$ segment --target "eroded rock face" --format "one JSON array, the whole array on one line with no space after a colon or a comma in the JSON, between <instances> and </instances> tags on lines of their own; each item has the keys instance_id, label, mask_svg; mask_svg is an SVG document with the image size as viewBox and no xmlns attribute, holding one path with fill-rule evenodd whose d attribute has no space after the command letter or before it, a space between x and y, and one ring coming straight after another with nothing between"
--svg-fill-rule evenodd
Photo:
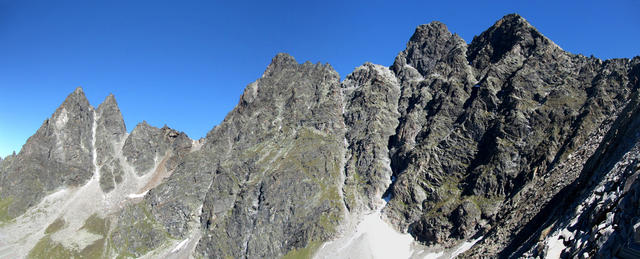
<instances>
[{"instance_id":1,"label":"eroded rock face","mask_svg":"<svg viewBox=\"0 0 640 259\"><path fill-rule=\"evenodd\" d=\"M89 180L94 170L92 162L93 146L93 129L94 112L86 98L82 89L78 88L66 98L63 103L50 118L44 121L42 125L34 135L28 139L19 154L11 158L11 163L3 163L0 175L0 196L6 207L0 209L7 218L13 218L25 212L27 208L36 204L47 194L59 188L67 186L79 186Z\"/></svg>"},{"instance_id":2,"label":"eroded rock face","mask_svg":"<svg viewBox=\"0 0 640 259\"><path fill-rule=\"evenodd\" d=\"M388 156L388 147L389 137L393 135L398 124L399 113L397 105L400 94L400 86L398 81L391 71L386 67L367 63L357 69L342 82L345 103L344 118L347 129L345 136L345 140L348 146L345 168L345 182L343 187L346 205L349 210L356 212L363 210L368 211L376 209L376 201L382 197L390 183L392 173Z\"/></svg>"},{"instance_id":3,"label":"eroded rock face","mask_svg":"<svg viewBox=\"0 0 640 259\"><path fill-rule=\"evenodd\" d=\"M483 237L464 257L613 256L633 237L638 217L640 154L638 150L640 58L603 61L565 52L518 15L507 15L468 44L439 21L419 26L391 67L365 63L340 82L339 75L328 65L298 62L287 54L277 54L260 79L248 85L234 110L202 140L194 141L180 131L139 123L129 135L114 97L110 95L95 111L80 89L74 91L17 154L0 161L0 220L7 221L20 215L43 200L54 201L68 192L47 196L60 188L81 189L99 180L99 187L83 192L101 200L108 229L100 231L101 240L109 240L108 245L97 246L104 257L129 256L192 256L210 258L270 258L311 253L325 242L334 239L363 215L381 208L383 195L389 201L382 214L398 231L410 233L420 244L448 248ZM72 209L78 199L66 201ZM53 240L47 232L42 240ZM73 217L59 222L73 223Z\"/></svg>"},{"instance_id":4,"label":"eroded rock face","mask_svg":"<svg viewBox=\"0 0 640 259\"><path fill-rule=\"evenodd\" d=\"M619 114L593 154L585 163L577 179L561 191L547 207L555 208L545 216L556 221L548 221L535 232L534 237L518 243L512 242L511 246L520 248L512 254L520 256L542 256L554 254L553 246L562 245L555 252L563 257L593 257L610 258L623 253L634 242L635 226L639 224L638 216L640 212L637 205L640 200L638 175L640 174L640 136L637 131L640 124L640 92L634 91L631 95L627 104ZM637 72L640 67L640 62L637 58L632 61L634 68L629 76L631 81L637 81L640 76Z\"/></svg>"},{"instance_id":5,"label":"eroded rock face","mask_svg":"<svg viewBox=\"0 0 640 259\"><path fill-rule=\"evenodd\" d=\"M633 62L626 60L602 61L565 52L517 15L508 15L473 40L468 47L463 42L451 44L457 36L447 33L441 24L435 23L418 28L406 50L399 55L393 68L403 84L403 95L400 100L401 121L391 147L394 173L399 179L392 187L393 198L387 211L402 229L406 226L417 239L428 244L453 244L456 240L485 235L476 249L478 256L492 254L509 255L537 229L534 225L543 223L550 214L544 208L551 205L566 187L578 178L581 168L592 155L601 138L637 87L637 80L632 78ZM443 48L432 47L420 52L413 49L419 46L436 44Z\"/></svg>"},{"instance_id":6,"label":"eroded rock face","mask_svg":"<svg viewBox=\"0 0 640 259\"><path fill-rule=\"evenodd\" d=\"M195 251L206 257L233 257L264 258L280 256L295 248L304 248L312 242L322 242L332 237L344 211L341 186L343 177L342 168L345 149L343 138L345 129L342 117L342 100L338 74L328 65L305 63L300 65L289 55L279 54L273 60L261 78L248 86L238 105L227 117L224 122L209 133L203 150L219 155L213 178L202 207L201 226L203 236Z\"/></svg>"},{"instance_id":7,"label":"eroded rock face","mask_svg":"<svg viewBox=\"0 0 640 259\"><path fill-rule=\"evenodd\" d=\"M96 127L96 146L97 152L96 163L99 168L100 182L100 186L104 192L108 192L114 189L116 185L123 181L124 169L119 154L121 154L122 143L126 137L127 133L125 124L116 101L113 95L109 95L98 107L96 114L97 118Z\"/></svg>"}]
</instances>

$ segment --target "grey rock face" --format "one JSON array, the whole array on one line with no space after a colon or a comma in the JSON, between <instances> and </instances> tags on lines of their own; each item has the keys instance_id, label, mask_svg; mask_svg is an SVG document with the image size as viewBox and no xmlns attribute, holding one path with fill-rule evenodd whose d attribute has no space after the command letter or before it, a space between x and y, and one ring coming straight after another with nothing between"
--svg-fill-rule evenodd
<instances>
[{"instance_id":1,"label":"grey rock face","mask_svg":"<svg viewBox=\"0 0 640 259\"><path fill-rule=\"evenodd\" d=\"M94 117L94 110L89 104L82 90L78 88L66 98L63 103L50 118L46 120L34 135L28 139L19 154L12 158L11 163L3 164L0 174L0 197L5 205L1 214L8 219L18 216L35 204L48 193L60 187L67 186L79 186L86 182L91 176L94 169L92 162L92 128Z\"/></svg>"},{"instance_id":2,"label":"grey rock face","mask_svg":"<svg viewBox=\"0 0 640 259\"><path fill-rule=\"evenodd\" d=\"M118 215L117 221L117 225L112 231L110 237L113 243L114 248L122 255L127 255L135 257L139 257L143 255L162 244L166 239L165 231L164 233L157 224L144 204L141 204L125 207L122 212Z\"/></svg>"},{"instance_id":3,"label":"grey rock face","mask_svg":"<svg viewBox=\"0 0 640 259\"><path fill-rule=\"evenodd\" d=\"M540 256L549 254L549 246L554 236L563 244L562 257L587 257L610 258L621 255L634 241L634 225L639 224L638 216L640 212L637 205L640 200L640 185L638 180L640 157L640 140L637 129L640 125L640 118L638 114L640 107L640 93L635 88L628 103L614 121L597 148L585 163L579 177L554 198L555 204L551 204L555 209L545 215L548 219L535 233L534 237L514 246L520 247L513 255ZM640 58L636 58L631 62L632 68L628 78L637 84L640 73Z\"/></svg>"},{"instance_id":4,"label":"grey rock face","mask_svg":"<svg viewBox=\"0 0 640 259\"><path fill-rule=\"evenodd\" d=\"M347 129L345 140L348 144L347 159L345 166L346 179L343 187L347 208L352 211L356 211L364 209L371 210L376 208L375 201L381 197L389 184L392 174L387 148L389 137L395 133L399 115L397 105L400 94L400 87L397 79L388 68L378 65L367 63L357 69L342 82L345 103L344 118Z\"/></svg>"},{"instance_id":5,"label":"grey rock face","mask_svg":"<svg viewBox=\"0 0 640 259\"><path fill-rule=\"evenodd\" d=\"M342 117L342 100L338 74L328 65L305 63L300 65L290 56L280 53L273 60L261 78L248 86L238 105L227 117L224 122L208 134L204 149L221 154L212 183L205 198L201 218L203 236L198 245L197 252L206 257L236 257L260 258L281 256L291 249L308 247L313 242L321 242L331 238L343 214L343 204L340 187L344 152L344 123Z\"/></svg>"},{"instance_id":6,"label":"grey rock face","mask_svg":"<svg viewBox=\"0 0 640 259\"><path fill-rule=\"evenodd\" d=\"M201 175L195 170L206 166L206 160L201 156L190 156L193 142L187 135L167 127L157 128L143 122L138 125L127 138L122 149L122 155L133 168L138 176L145 176L148 182L139 192L144 192L142 201L129 204L118 214L110 238L116 244L113 248L113 255L131 255L137 257L141 256L159 247L171 237L179 237L194 215L195 208L188 209L174 206L191 202L186 198L195 193L202 193L206 191L203 183L209 182L210 175L205 174ZM182 170L187 170L191 175L185 176Z\"/></svg>"},{"instance_id":7,"label":"grey rock face","mask_svg":"<svg viewBox=\"0 0 640 259\"><path fill-rule=\"evenodd\" d=\"M456 203L449 203L452 197L459 195L454 181L464 172L465 165L469 163L476 149L472 143L476 137L472 132L464 134L455 133L463 127L453 125L458 124L464 113L466 102L477 90L474 86L477 82L465 56L466 44L461 38L448 32L445 26L438 22L418 27L406 50L399 54L392 67L400 80L402 87L402 94L399 101L400 123L390 141L392 168L397 179L390 191L392 195L387 212L391 219L395 219L401 230L406 229L407 223L422 220L420 227L430 226L441 228L452 225L446 221L449 214L457 207ZM482 130L485 125L469 125L469 129L476 131ZM421 231L410 229L418 237ZM426 51L421 49L425 46L441 46L439 47L428 47ZM432 215L428 218L420 218L424 215ZM443 206L434 207L435 203ZM430 242L437 240L422 240Z\"/></svg>"},{"instance_id":8,"label":"grey rock face","mask_svg":"<svg viewBox=\"0 0 640 259\"><path fill-rule=\"evenodd\" d=\"M572 183L579 175L579 168L567 168L567 164L584 164L594 149L592 139L602 135L601 129L610 127L611 120L626 103L635 86L627 77L632 68L627 60L600 61L570 54L559 48L519 16L509 14L475 39L468 47L454 35L446 34L439 23L419 27L405 51L399 55L393 67L403 87L399 107L401 115L397 135L392 138L392 165L398 180L392 187L393 198L387 211L402 229L406 226L417 239L428 244L452 244L455 240L484 235L476 255L511 254L514 244L523 241L512 237L511 233L527 236L531 230L521 222L540 222L533 216L546 214L540 210L564 187ZM413 50L428 45L441 45L421 51Z\"/></svg>"},{"instance_id":9,"label":"grey rock face","mask_svg":"<svg viewBox=\"0 0 640 259\"><path fill-rule=\"evenodd\" d=\"M183 133L178 132L167 127L160 128L152 127L144 121L136 126L125 142L122 151L125 158L135 169L138 175L143 175L148 173L152 170L154 165L161 159L175 150L187 151L191 146L191 140Z\"/></svg>"},{"instance_id":10,"label":"grey rock face","mask_svg":"<svg viewBox=\"0 0 640 259\"><path fill-rule=\"evenodd\" d=\"M114 189L116 184L121 183L123 179L124 170L118 155L122 146L121 144L126 136L126 127L116 101L113 95L109 95L102 104L99 105L96 113L97 117L96 134L96 146L97 152L96 163L99 168L100 180L100 186L104 192L108 192Z\"/></svg>"}]
</instances>

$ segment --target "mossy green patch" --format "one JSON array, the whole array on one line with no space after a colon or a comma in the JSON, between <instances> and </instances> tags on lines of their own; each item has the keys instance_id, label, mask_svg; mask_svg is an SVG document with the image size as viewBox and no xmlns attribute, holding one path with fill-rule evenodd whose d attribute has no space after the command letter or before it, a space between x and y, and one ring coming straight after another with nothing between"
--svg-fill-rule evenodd
<instances>
[{"instance_id":1,"label":"mossy green patch","mask_svg":"<svg viewBox=\"0 0 640 259\"><path fill-rule=\"evenodd\" d=\"M99 217L97 214L92 214L85 222L82 228L80 229L86 229L88 232L96 234L105 236L108 232L109 228L109 221Z\"/></svg>"},{"instance_id":2,"label":"mossy green patch","mask_svg":"<svg viewBox=\"0 0 640 259\"><path fill-rule=\"evenodd\" d=\"M82 259L83 258L101 258L105 257L103 256L105 251L104 246L105 248L105 238L103 238L98 240L84 248L80 253Z\"/></svg>"},{"instance_id":3,"label":"mossy green patch","mask_svg":"<svg viewBox=\"0 0 640 259\"><path fill-rule=\"evenodd\" d=\"M45 230L45 234L49 234L57 232L65 226L66 222L63 218L58 218L48 226Z\"/></svg>"},{"instance_id":4,"label":"mossy green patch","mask_svg":"<svg viewBox=\"0 0 640 259\"><path fill-rule=\"evenodd\" d=\"M62 245L51 240L50 236L46 234L46 236L39 240L39 241L29 253L27 258L73 258L77 253L74 251L66 248Z\"/></svg>"},{"instance_id":5,"label":"mossy green patch","mask_svg":"<svg viewBox=\"0 0 640 259\"><path fill-rule=\"evenodd\" d=\"M30 258L65 259L70 258L102 258L104 249L104 239L100 239L91 244L83 249L79 251L74 249L66 248L61 244L52 240L50 235L45 235L32 249L29 253L27 257Z\"/></svg>"},{"instance_id":6,"label":"mossy green patch","mask_svg":"<svg viewBox=\"0 0 640 259\"><path fill-rule=\"evenodd\" d=\"M312 257L321 245L321 242L315 241L311 241L306 247L302 248L294 249L290 251L281 258L282 259L307 259L312 258Z\"/></svg>"},{"instance_id":7,"label":"mossy green patch","mask_svg":"<svg viewBox=\"0 0 640 259\"><path fill-rule=\"evenodd\" d=\"M80 250L73 249L65 247L61 244L52 240L50 234L57 232L64 227L66 223L64 219L59 218L49 225L45 231L45 235L28 254L28 258L101 258L104 256L105 240L109 230L109 221L99 217L97 214L92 214L85 222L82 228L88 232L103 236L103 238L97 240Z\"/></svg>"},{"instance_id":8,"label":"mossy green patch","mask_svg":"<svg viewBox=\"0 0 640 259\"><path fill-rule=\"evenodd\" d=\"M8 209L10 205L11 205L13 201L13 197L7 197L3 198L0 198L0 222L5 222L11 219L10 215L9 217Z\"/></svg>"}]
</instances>

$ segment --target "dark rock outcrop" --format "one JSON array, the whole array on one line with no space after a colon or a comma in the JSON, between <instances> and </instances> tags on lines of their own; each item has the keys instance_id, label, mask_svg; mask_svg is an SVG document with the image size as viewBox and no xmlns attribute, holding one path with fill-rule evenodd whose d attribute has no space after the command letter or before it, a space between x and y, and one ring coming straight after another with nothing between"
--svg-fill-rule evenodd
<instances>
[{"instance_id":1,"label":"dark rock outcrop","mask_svg":"<svg viewBox=\"0 0 640 259\"><path fill-rule=\"evenodd\" d=\"M518 15L508 15L473 40L468 47L438 23L419 27L404 52L400 54L392 67L402 81L403 93L400 102L401 123L392 144L392 160L398 180L391 190L394 195L388 211L398 222L401 228L407 224L410 232L423 242L444 244L476 235L485 235L479 246L482 254L508 253L513 248L507 244L514 239L510 233L530 233L522 223L533 220L561 189L575 180L580 172L572 167L585 163L603 129L608 128L620 109L628 102L628 96L636 86L627 78L631 68L628 60L602 61L565 52L545 37ZM465 208L473 208L481 210L480 215L468 215ZM420 52L413 49L423 45L440 45Z\"/></svg>"}]
</instances>

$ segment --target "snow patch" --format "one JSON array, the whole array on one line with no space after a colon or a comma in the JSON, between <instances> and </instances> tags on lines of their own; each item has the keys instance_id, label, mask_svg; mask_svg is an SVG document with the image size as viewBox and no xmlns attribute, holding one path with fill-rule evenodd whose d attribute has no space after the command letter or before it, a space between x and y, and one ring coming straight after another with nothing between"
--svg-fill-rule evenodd
<instances>
[{"instance_id":1,"label":"snow patch","mask_svg":"<svg viewBox=\"0 0 640 259\"><path fill-rule=\"evenodd\" d=\"M398 232L383 220L382 209L386 203L382 202L383 206L372 213L365 215L357 225L353 231L338 239L324 244L320 250L316 255L316 258L352 258L356 257L369 258L408 258L412 256L414 240L411 235Z\"/></svg>"},{"instance_id":2,"label":"snow patch","mask_svg":"<svg viewBox=\"0 0 640 259\"><path fill-rule=\"evenodd\" d=\"M174 253L178 251L184 247L187 243L189 240L189 238L188 238L184 240L179 243L171 252L172 253Z\"/></svg>"},{"instance_id":3,"label":"snow patch","mask_svg":"<svg viewBox=\"0 0 640 259\"><path fill-rule=\"evenodd\" d=\"M559 238L560 236L559 234L555 234L548 239L547 244L547 249L546 258L552 259L555 258L560 258L560 256L562 252L565 248L563 241Z\"/></svg>"},{"instance_id":4,"label":"snow patch","mask_svg":"<svg viewBox=\"0 0 640 259\"><path fill-rule=\"evenodd\" d=\"M453 251L450 258L454 258L470 249L471 248L479 241L484 237L482 236L472 240L463 242L462 244L458 246L456 250Z\"/></svg>"},{"instance_id":5,"label":"snow patch","mask_svg":"<svg viewBox=\"0 0 640 259\"><path fill-rule=\"evenodd\" d=\"M97 127L97 122L98 118L96 113L94 109L93 112L93 118L94 116L92 127L92 161L94 168L94 173L90 181L90 182L94 180L99 182L99 169L100 169L97 164L97 150L96 145L97 133L96 135Z\"/></svg>"},{"instance_id":6,"label":"snow patch","mask_svg":"<svg viewBox=\"0 0 640 259\"><path fill-rule=\"evenodd\" d=\"M443 256L444 255L444 251L441 251L437 253L430 253L424 256L423 259L437 259Z\"/></svg>"},{"instance_id":7,"label":"snow patch","mask_svg":"<svg viewBox=\"0 0 640 259\"><path fill-rule=\"evenodd\" d=\"M148 192L148 190L144 192L139 194L130 194L126 197L129 198L133 199L136 198L141 198L145 196Z\"/></svg>"}]
</instances>

